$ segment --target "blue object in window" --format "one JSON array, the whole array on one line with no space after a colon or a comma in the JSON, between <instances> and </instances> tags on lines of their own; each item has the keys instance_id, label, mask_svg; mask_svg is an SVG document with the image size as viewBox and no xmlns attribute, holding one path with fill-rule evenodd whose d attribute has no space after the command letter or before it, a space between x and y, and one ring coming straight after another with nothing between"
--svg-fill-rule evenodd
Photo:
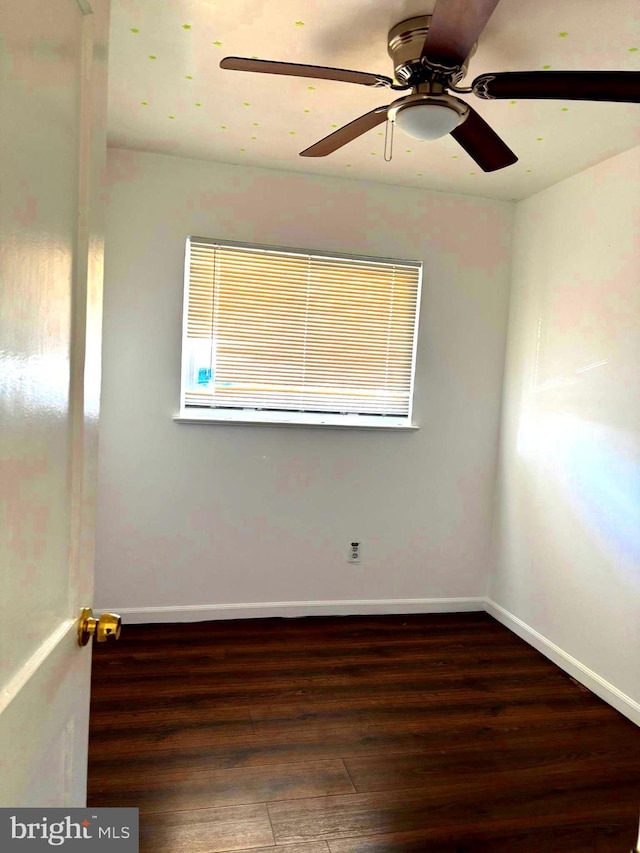
<instances>
[{"instance_id":1,"label":"blue object in window","mask_svg":"<svg viewBox=\"0 0 640 853\"><path fill-rule=\"evenodd\" d=\"M197 383L199 385L208 385L211 381L211 376L212 372L210 367L208 368L198 368Z\"/></svg>"}]
</instances>

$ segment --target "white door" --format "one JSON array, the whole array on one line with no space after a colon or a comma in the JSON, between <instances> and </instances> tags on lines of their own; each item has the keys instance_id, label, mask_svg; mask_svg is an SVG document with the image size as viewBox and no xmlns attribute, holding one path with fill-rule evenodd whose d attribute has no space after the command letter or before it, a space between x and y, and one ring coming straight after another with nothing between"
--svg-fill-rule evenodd
<instances>
[{"instance_id":1,"label":"white door","mask_svg":"<svg viewBox=\"0 0 640 853\"><path fill-rule=\"evenodd\" d=\"M103 254L99 180L105 158L106 70L109 0L0 0L0 714L0 806L80 806L85 804L91 645L80 649L75 636L80 607L92 605L93 519L99 395L102 265Z\"/></svg>"}]
</instances>

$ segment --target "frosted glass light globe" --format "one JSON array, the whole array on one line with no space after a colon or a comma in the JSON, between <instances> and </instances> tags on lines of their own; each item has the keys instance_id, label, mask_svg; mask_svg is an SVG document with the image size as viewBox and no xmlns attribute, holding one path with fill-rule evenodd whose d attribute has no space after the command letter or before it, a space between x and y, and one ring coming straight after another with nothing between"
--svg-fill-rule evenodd
<instances>
[{"instance_id":1,"label":"frosted glass light globe","mask_svg":"<svg viewBox=\"0 0 640 853\"><path fill-rule=\"evenodd\" d=\"M395 121L398 127L412 137L421 140L433 140L447 135L460 124L462 118L457 111L450 107L435 103L418 103L399 109L395 117Z\"/></svg>"}]
</instances>

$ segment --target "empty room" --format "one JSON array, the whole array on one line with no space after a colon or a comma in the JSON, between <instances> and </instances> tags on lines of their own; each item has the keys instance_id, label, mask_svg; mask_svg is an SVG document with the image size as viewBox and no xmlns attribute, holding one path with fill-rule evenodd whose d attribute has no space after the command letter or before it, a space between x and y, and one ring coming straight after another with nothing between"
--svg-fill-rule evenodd
<instances>
[{"instance_id":1,"label":"empty room","mask_svg":"<svg viewBox=\"0 0 640 853\"><path fill-rule=\"evenodd\" d=\"M2 347L3 583L0 807L81 810L139 809L139 849L169 853L501 853L524 851L627 853L639 847L640 779L640 19L635 1L376 0L243 2L127 0L10 0L2 14Z\"/></svg>"}]
</instances>

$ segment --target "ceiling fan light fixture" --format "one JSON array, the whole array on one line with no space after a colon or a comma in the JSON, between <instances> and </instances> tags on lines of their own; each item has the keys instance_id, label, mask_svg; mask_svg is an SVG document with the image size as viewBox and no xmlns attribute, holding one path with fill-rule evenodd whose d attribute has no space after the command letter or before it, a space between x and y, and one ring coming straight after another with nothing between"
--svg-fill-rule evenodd
<instances>
[{"instance_id":1,"label":"ceiling fan light fixture","mask_svg":"<svg viewBox=\"0 0 640 853\"><path fill-rule=\"evenodd\" d=\"M451 133L462 121L462 117L451 107L433 103L422 103L400 109L396 115L395 120L397 126L411 137L421 140L435 140Z\"/></svg>"},{"instance_id":2,"label":"ceiling fan light fixture","mask_svg":"<svg viewBox=\"0 0 640 853\"><path fill-rule=\"evenodd\" d=\"M413 94L395 101L389 110L389 118L403 131L412 137L421 140L434 140L450 134L467 116L469 111L467 104L457 98L447 95Z\"/></svg>"}]
</instances>

